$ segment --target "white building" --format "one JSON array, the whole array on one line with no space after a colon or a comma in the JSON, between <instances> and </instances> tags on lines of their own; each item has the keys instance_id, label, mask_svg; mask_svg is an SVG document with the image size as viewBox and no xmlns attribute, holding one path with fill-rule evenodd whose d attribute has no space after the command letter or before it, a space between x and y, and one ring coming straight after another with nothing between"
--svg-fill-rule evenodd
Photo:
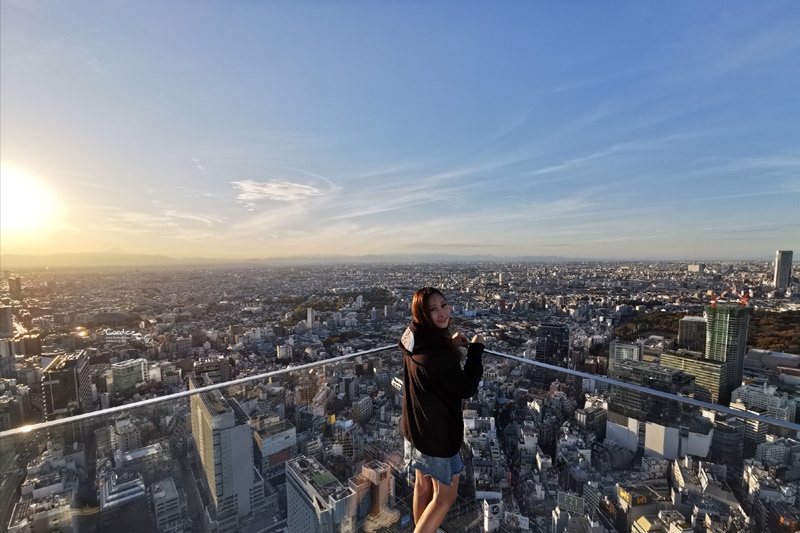
<instances>
[{"instance_id":1,"label":"white building","mask_svg":"<svg viewBox=\"0 0 800 533\"><path fill-rule=\"evenodd\" d=\"M313 458L302 455L286 463L287 526L289 531L307 533L318 533L336 531L347 531L353 528L352 518L349 511L352 507L355 494L352 488L344 486L326 469Z\"/></svg>"},{"instance_id":2,"label":"white building","mask_svg":"<svg viewBox=\"0 0 800 533\"><path fill-rule=\"evenodd\" d=\"M168 477L157 482L152 485L149 490L153 506L156 528L159 533L182 533L189 530L184 527L184 521L188 516L188 510L186 501L186 497L182 490L178 490L172 477Z\"/></svg>"},{"instance_id":3,"label":"white building","mask_svg":"<svg viewBox=\"0 0 800 533\"><path fill-rule=\"evenodd\" d=\"M629 360L638 361L642 359L643 347L642 343L625 343L617 341L613 341L610 345L609 350L608 371L609 373L620 363L625 360Z\"/></svg>"},{"instance_id":4,"label":"white building","mask_svg":"<svg viewBox=\"0 0 800 533\"><path fill-rule=\"evenodd\" d=\"M789 395L784 392L778 392L777 387L763 383L750 383L733 390L731 397L732 402L739 400L748 408L758 412L762 412L768 416L775 419L794 422L795 418L796 406L795 401L789 399ZM785 435L786 429L778 427L772 427L770 432L780 435Z\"/></svg>"},{"instance_id":5,"label":"white building","mask_svg":"<svg viewBox=\"0 0 800 533\"><path fill-rule=\"evenodd\" d=\"M140 358L111 364L111 373L113 384L113 390L114 394L124 394L135 389L137 383L146 382L149 375L149 370L147 360Z\"/></svg>"}]
</instances>

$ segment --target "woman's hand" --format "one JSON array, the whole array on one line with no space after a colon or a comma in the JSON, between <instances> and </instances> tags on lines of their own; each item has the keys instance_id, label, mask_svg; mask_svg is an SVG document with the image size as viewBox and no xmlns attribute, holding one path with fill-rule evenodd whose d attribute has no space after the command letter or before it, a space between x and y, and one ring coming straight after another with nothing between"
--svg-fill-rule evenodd
<instances>
[{"instance_id":1,"label":"woman's hand","mask_svg":"<svg viewBox=\"0 0 800 533\"><path fill-rule=\"evenodd\" d=\"M485 340L484 336L480 334L476 334L473 338L471 342L474 343L485 345Z\"/></svg>"},{"instance_id":2,"label":"woman's hand","mask_svg":"<svg viewBox=\"0 0 800 533\"><path fill-rule=\"evenodd\" d=\"M462 332L457 332L452 335L453 343L458 347L463 347L468 346L469 342L466 336Z\"/></svg>"}]
</instances>

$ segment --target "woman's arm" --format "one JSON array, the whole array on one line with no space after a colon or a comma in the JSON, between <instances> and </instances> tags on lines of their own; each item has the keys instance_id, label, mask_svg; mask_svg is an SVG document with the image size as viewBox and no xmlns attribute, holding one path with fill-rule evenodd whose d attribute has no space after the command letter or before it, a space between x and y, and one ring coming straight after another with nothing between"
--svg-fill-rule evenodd
<instances>
[{"instance_id":1,"label":"woman's arm","mask_svg":"<svg viewBox=\"0 0 800 533\"><path fill-rule=\"evenodd\" d=\"M476 393L483 373L482 355L484 348L483 340L483 336L476 336L467 348L467 357L463 369L458 361L454 358L436 358L437 361L442 361L442 365L437 365L432 369L437 375L438 381L448 396L453 396L464 399L469 398Z\"/></svg>"}]
</instances>

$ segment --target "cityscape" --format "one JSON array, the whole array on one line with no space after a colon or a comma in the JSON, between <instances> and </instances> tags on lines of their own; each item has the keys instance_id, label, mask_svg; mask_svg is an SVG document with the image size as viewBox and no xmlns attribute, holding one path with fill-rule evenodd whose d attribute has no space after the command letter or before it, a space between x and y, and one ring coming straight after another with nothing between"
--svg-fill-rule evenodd
<instances>
[{"instance_id":1,"label":"cityscape","mask_svg":"<svg viewBox=\"0 0 800 533\"><path fill-rule=\"evenodd\" d=\"M404 466L399 420L402 390L402 355L396 345L410 318L410 297L419 286L438 286L450 300L457 330L486 335L485 373L477 394L464 403L465 431L461 454L466 465L457 500L442 526L445 531L618 532L640 531L793 532L800 528L797 488L800 477L800 443L796 407L800 397L800 307L791 251L778 250L773 262L659 262L445 263L85 269L4 271L0 321L2 486L2 532L188 531L412 531L411 507L412 477Z\"/></svg>"},{"instance_id":2,"label":"cityscape","mask_svg":"<svg viewBox=\"0 0 800 533\"><path fill-rule=\"evenodd\" d=\"M800 533L800 282L795 254L800 250L800 6L797 0L677 2L368 2L0 0L0 533L429 533L453 500L437 533ZM413 337L412 300L420 288L436 289L437 325L449 320L454 343L485 339L478 390L460 403L440 389L410 376L406 347L427 342ZM410 447L454 451L462 441L457 489L418 476ZM421 408L427 429L416 431L402 407L431 392L442 401L445 424ZM463 363L474 391L479 347L467 346Z\"/></svg>"}]
</instances>

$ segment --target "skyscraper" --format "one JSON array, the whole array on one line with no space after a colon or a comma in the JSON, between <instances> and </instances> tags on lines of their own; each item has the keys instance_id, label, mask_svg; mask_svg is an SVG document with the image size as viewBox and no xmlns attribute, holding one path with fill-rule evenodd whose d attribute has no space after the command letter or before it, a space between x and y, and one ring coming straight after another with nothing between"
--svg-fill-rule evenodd
<instances>
[{"instance_id":1,"label":"skyscraper","mask_svg":"<svg viewBox=\"0 0 800 533\"><path fill-rule=\"evenodd\" d=\"M8 338L4 339L0 338L0 377L7 378L17 378L16 361L16 344L13 338Z\"/></svg>"},{"instance_id":2,"label":"skyscraper","mask_svg":"<svg viewBox=\"0 0 800 533\"><path fill-rule=\"evenodd\" d=\"M9 293L12 299L17 300L22 300L22 288L21 279L18 277L14 278L9 278Z\"/></svg>"},{"instance_id":3,"label":"skyscraper","mask_svg":"<svg viewBox=\"0 0 800 533\"><path fill-rule=\"evenodd\" d=\"M60 354L44 369L41 382L44 404L44 413L48 420L94 410L94 403L91 388L91 380L88 355L83 351L67 354Z\"/></svg>"},{"instance_id":4,"label":"skyscraper","mask_svg":"<svg viewBox=\"0 0 800 533\"><path fill-rule=\"evenodd\" d=\"M728 405L733 390L741 386L748 333L749 320L753 309L737 303L718 304L715 302L705 306L707 321L707 328L705 358L727 364L725 389L720 392L720 404Z\"/></svg>"},{"instance_id":5,"label":"skyscraper","mask_svg":"<svg viewBox=\"0 0 800 533\"><path fill-rule=\"evenodd\" d=\"M13 321L13 307L3 306L0 309L0 337L14 337L15 331Z\"/></svg>"},{"instance_id":6,"label":"skyscraper","mask_svg":"<svg viewBox=\"0 0 800 533\"><path fill-rule=\"evenodd\" d=\"M706 334L707 326L707 321L705 317L693 316L687 316L680 319L679 323L678 346L683 349L703 353L705 349Z\"/></svg>"},{"instance_id":7,"label":"skyscraper","mask_svg":"<svg viewBox=\"0 0 800 533\"><path fill-rule=\"evenodd\" d=\"M778 250L776 253L774 277L774 281L773 282L776 289L784 289L788 287L791 277L791 272L793 253L792 251L784 250Z\"/></svg>"},{"instance_id":8,"label":"skyscraper","mask_svg":"<svg viewBox=\"0 0 800 533\"><path fill-rule=\"evenodd\" d=\"M570 334L569 329L566 325L554 324L544 324L539 326L537 339L535 360L546 363L566 368L569 363L569 344Z\"/></svg>"},{"instance_id":9,"label":"skyscraper","mask_svg":"<svg viewBox=\"0 0 800 533\"><path fill-rule=\"evenodd\" d=\"M570 358L569 350L570 344L570 334L568 326L557 324L545 324L539 325L534 360L565 368L569 368ZM557 372L545 369L537 369L531 374L535 387L542 389L548 389L551 382L558 378Z\"/></svg>"},{"instance_id":10,"label":"skyscraper","mask_svg":"<svg viewBox=\"0 0 800 533\"><path fill-rule=\"evenodd\" d=\"M255 469L253 457L253 429L247 424L248 418L236 400L226 400L218 390L191 395L192 433L211 499L204 516L208 529L219 533L239 531L243 517L262 508L265 504L262 476ZM212 384L211 379L206 375L189 377L190 390Z\"/></svg>"}]
</instances>

